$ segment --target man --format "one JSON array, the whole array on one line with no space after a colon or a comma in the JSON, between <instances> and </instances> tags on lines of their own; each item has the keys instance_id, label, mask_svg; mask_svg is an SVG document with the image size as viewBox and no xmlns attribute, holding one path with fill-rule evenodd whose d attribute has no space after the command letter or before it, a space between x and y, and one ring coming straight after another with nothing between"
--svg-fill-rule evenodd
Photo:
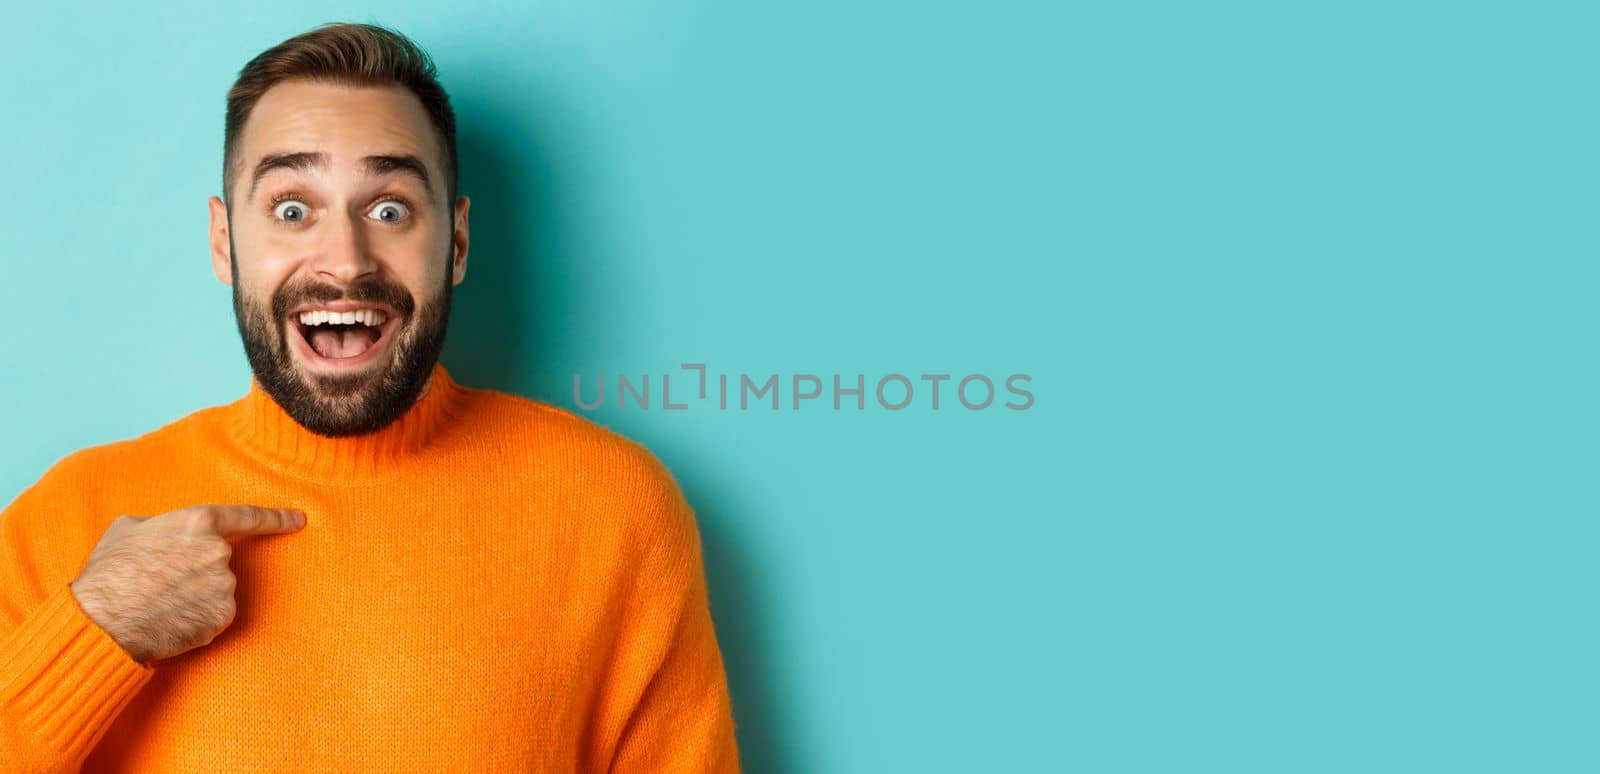
<instances>
[{"instance_id":1,"label":"man","mask_svg":"<svg viewBox=\"0 0 1600 774\"><path fill-rule=\"evenodd\" d=\"M390 29L366 25L325 25L271 48L246 65L228 96L222 197L210 199L212 268L232 290L237 321L254 377L244 398L203 409L137 438L85 449L59 460L0 515L0 771L276 772L295 771L738 771L730 701L709 609L695 518L671 475L646 448L566 411L505 393L462 386L438 363L454 286L466 277L469 199L458 195L454 116L426 54Z\"/></svg>"}]
</instances>

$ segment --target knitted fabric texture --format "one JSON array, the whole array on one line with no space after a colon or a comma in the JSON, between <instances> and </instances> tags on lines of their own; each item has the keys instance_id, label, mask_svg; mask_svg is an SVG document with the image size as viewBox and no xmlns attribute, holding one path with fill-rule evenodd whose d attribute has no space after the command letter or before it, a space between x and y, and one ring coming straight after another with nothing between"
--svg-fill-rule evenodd
<instances>
[{"instance_id":1,"label":"knitted fabric texture","mask_svg":"<svg viewBox=\"0 0 1600 774\"><path fill-rule=\"evenodd\" d=\"M327 771L738 772L730 697L710 613L695 516L672 475L645 447L571 412L507 393L461 386L437 363L425 393L397 422L371 435L330 440L303 429L253 379L244 398L203 409L137 438L91 447L63 457L0 513L0 772L250 772ZM140 664L85 613L70 588L108 524L120 514L148 516L209 502L303 509L307 526L291 534L232 538L237 617L213 642L167 659Z\"/></svg>"}]
</instances>

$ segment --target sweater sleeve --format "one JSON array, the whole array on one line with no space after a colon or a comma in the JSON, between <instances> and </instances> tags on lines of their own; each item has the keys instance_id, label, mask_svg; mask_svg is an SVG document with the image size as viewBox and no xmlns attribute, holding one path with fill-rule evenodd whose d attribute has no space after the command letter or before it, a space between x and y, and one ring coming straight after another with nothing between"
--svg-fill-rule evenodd
<instances>
[{"instance_id":1,"label":"sweater sleeve","mask_svg":"<svg viewBox=\"0 0 1600 774\"><path fill-rule=\"evenodd\" d=\"M153 667L138 662L84 611L70 587L87 556L83 501L65 465L60 462L0 513L0 759L8 772L77 772L116 716L154 675Z\"/></svg>"},{"instance_id":2,"label":"sweater sleeve","mask_svg":"<svg viewBox=\"0 0 1600 774\"><path fill-rule=\"evenodd\" d=\"M626 646L625 661L653 666L639 672L648 677L628 715L609 766L611 774L658 773L737 774L740 770L729 690L710 611L699 538L692 509L673 486L675 515L639 574L660 584L654 587L644 617L651 622L644 635Z\"/></svg>"}]
</instances>

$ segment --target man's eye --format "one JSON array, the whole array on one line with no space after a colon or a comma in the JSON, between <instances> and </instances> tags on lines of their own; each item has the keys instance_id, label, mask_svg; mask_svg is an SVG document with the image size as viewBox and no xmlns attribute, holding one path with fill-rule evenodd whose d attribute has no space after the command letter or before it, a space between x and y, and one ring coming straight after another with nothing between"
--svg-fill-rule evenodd
<instances>
[{"instance_id":1,"label":"man's eye","mask_svg":"<svg viewBox=\"0 0 1600 774\"><path fill-rule=\"evenodd\" d=\"M410 213L405 205L397 201L389 200L377 204L368 214L383 222L397 222L405 218Z\"/></svg>"},{"instance_id":2,"label":"man's eye","mask_svg":"<svg viewBox=\"0 0 1600 774\"><path fill-rule=\"evenodd\" d=\"M307 214L305 205L299 201L290 199L280 202L274 206L274 215L277 219L292 223L297 223L303 221Z\"/></svg>"}]
</instances>

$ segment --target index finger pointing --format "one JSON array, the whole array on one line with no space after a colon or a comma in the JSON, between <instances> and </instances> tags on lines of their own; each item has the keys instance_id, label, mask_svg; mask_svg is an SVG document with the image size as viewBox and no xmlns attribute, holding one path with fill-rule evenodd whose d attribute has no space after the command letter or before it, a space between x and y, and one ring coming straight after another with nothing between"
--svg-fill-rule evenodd
<instances>
[{"instance_id":1,"label":"index finger pointing","mask_svg":"<svg viewBox=\"0 0 1600 774\"><path fill-rule=\"evenodd\" d=\"M304 513L294 509L267 508L250 505L213 505L215 533L223 537L254 535L282 534L299 530L305 524Z\"/></svg>"}]
</instances>

